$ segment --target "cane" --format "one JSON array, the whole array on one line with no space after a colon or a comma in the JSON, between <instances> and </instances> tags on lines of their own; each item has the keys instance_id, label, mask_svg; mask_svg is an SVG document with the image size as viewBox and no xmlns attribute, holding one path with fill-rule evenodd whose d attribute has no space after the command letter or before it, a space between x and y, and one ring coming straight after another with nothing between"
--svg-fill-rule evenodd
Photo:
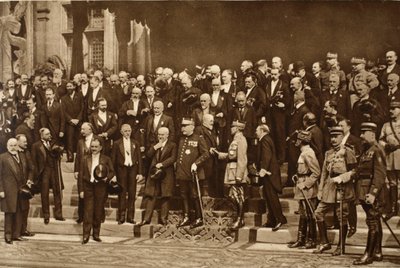
<instances>
[{"instance_id":1,"label":"cane","mask_svg":"<svg viewBox=\"0 0 400 268\"><path fill-rule=\"evenodd\" d=\"M198 194L199 202L200 204L201 214L204 222L205 218L204 215L204 211L202 201L201 191L200 186L199 179L196 171L192 171L192 177L195 182L196 182L196 186Z\"/></svg>"},{"instance_id":2,"label":"cane","mask_svg":"<svg viewBox=\"0 0 400 268\"><path fill-rule=\"evenodd\" d=\"M337 191L339 192L340 212L340 223L339 221L340 227L339 231L340 247L340 255L343 255L345 245L343 242L343 205L343 189L341 184L337 184Z\"/></svg>"},{"instance_id":3,"label":"cane","mask_svg":"<svg viewBox=\"0 0 400 268\"><path fill-rule=\"evenodd\" d=\"M394 233L392 229L383 216L381 214L381 217L383 221L387 227L394 238L399 246L400 246L400 242L396 235Z\"/></svg>"},{"instance_id":4,"label":"cane","mask_svg":"<svg viewBox=\"0 0 400 268\"><path fill-rule=\"evenodd\" d=\"M317 222L317 219L315 214L314 209L312 205L306 196L303 190L304 189L300 189L300 191L302 194L310 210L315 221ZM298 176L296 174L292 176L292 181L293 181L295 185L298 179Z\"/></svg>"}]
</instances>

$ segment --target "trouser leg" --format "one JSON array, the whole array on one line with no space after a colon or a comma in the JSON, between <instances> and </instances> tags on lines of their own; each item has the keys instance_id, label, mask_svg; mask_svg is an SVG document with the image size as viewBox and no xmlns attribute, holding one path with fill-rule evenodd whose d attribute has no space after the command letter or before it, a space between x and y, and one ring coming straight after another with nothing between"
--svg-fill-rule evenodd
<instances>
[{"instance_id":1,"label":"trouser leg","mask_svg":"<svg viewBox=\"0 0 400 268\"><path fill-rule=\"evenodd\" d=\"M135 204L137 188L137 182L136 178L137 174L137 168L135 167L130 167L128 173L128 184L127 182L128 188L128 198L127 213L127 217L128 221L132 221L134 220L135 208Z\"/></svg>"}]
</instances>

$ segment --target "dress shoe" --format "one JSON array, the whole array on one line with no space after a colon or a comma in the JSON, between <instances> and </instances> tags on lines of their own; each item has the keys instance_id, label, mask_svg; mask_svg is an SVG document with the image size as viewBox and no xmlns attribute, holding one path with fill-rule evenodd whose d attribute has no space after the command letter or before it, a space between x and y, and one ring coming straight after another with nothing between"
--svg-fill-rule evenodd
<instances>
[{"instance_id":1,"label":"dress shoe","mask_svg":"<svg viewBox=\"0 0 400 268\"><path fill-rule=\"evenodd\" d=\"M374 253L373 257L373 261L379 261L377 262L383 261L383 254L381 253Z\"/></svg>"},{"instance_id":2,"label":"dress shoe","mask_svg":"<svg viewBox=\"0 0 400 268\"><path fill-rule=\"evenodd\" d=\"M5 237L5 242L8 244L13 244L13 243L12 239L6 238Z\"/></svg>"},{"instance_id":3,"label":"dress shoe","mask_svg":"<svg viewBox=\"0 0 400 268\"><path fill-rule=\"evenodd\" d=\"M310 240L308 242L307 240L305 244L303 244L305 245L298 248L300 249L312 249L317 247L316 243L314 241Z\"/></svg>"},{"instance_id":4,"label":"dress shoe","mask_svg":"<svg viewBox=\"0 0 400 268\"><path fill-rule=\"evenodd\" d=\"M314 254L320 254L327 250L330 250L331 248L331 244L327 243L328 244L319 244L316 250L313 251Z\"/></svg>"},{"instance_id":5,"label":"dress shoe","mask_svg":"<svg viewBox=\"0 0 400 268\"><path fill-rule=\"evenodd\" d=\"M134 219L127 219L127 222L133 224L137 223L135 222Z\"/></svg>"},{"instance_id":6,"label":"dress shoe","mask_svg":"<svg viewBox=\"0 0 400 268\"><path fill-rule=\"evenodd\" d=\"M47 224L45 225L49 224L49 219L47 218L44 219L44 224Z\"/></svg>"},{"instance_id":7,"label":"dress shoe","mask_svg":"<svg viewBox=\"0 0 400 268\"><path fill-rule=\"evenodd\" d=\"M16 241L27 241L28 239L21 237L16 237L18 238L14 238L11 240Z\"/></svg>"},{"instance_id":8,"label":"dress shoe","mask_svg":"<svg viewBox=\"0 0 400 268\"><path fill-rule=\"evenodd\" d=\"M352 237L356 232L356 228L354 227L350 227L348 232L347 237L348 238Z\"/></svg>"},{"instance_id":9,"label":"dress shoe","mask_svg":"<svg viewBox=\"0 0 400 268\"><path fill-rule=\"evenodd\" d=\"M136 225L140 227L141 226L147 225L151 223L150 222L145 220L142 221L137 224Z\"/></svg>"},{"instance_id":10,"label":"dress shoe","mask_svg":"<svg viewBox=\"0 0 400 268\"><path fill-rule=\"evenodd\" d=\"M190 221L189 217L186 216L182 221L183 222L181 222L177 225L177 229L178 228L190 225Z\"/></svg>"},{"instance_id":11,"label":"dress shoe","mask_svg":"<svg viewBox=\"0 0 400 268\"><path fill-rule=\"evenodd\" d=\"M83 238L82 244L87 244L89 242L89 238Z\"/></svg>"},{"instance_id":12,"label":"dress shoe","mask_svg":"<svg viewBox=\"0 0 400 268\"><path fill-rule=\"evenodd\" d=\"M98 237L93 237L93 240L97 242L102 242L102 240Z\"/></svg>"},{"instance_id":13,"label":"dress shoe","mask_svg":"<svg viewBox=\"0 0 400 268\"><path fill-rule=\"evenodd\" d=\"M82 218L78 218L76 221L77 224L81 224L83 221L83 219Z\"/></svg>"},{"instance_id":14,"label":"dress shoe","mask_svg":"<svg viewBox=\"0 0 400 268\"><path fill-rule=\"evenodd\" d=\"M353 265L365 265L373 263L373 258L369 257L368 254L364 254L362 257L354 261L353 260Z\"/></svg>"},{"instance_id":15,"label":"dress shoe","mask_svg":"<svg viewBox=\"0 0 400 268\"><path fill-rule=\"evenodd\" d=\"M267 222L263 224L262 227L268 228L272 228L276 226L276 224L271 222Z\"/></svg>"},{"instance_id":16,"label":"dress shoe","mask_svg":"<svg viewBox=\"0 0 400 268\"><path fill-rule=\"evenodd\" d=\"M26 230L25 232L21 233L21 236L31 237L35 235L35 234L30 232Z\"/></svg>"},{"instance_id":17,"label":"dress shoe","mask_svg":"<svg viewBox=\"0 0 400 268\"><path fill-rule=\"evenodd\" d=\"M203 221L202 218L198 218L198 220L197 218L193 224L192 223L190 227L191 229L202 226L203 225Z\"/></svg>"},{"instance_id":18,"label":"dress shoe","mask_svg":"<svg viewBox=\"0 0 400 268\"><path fill-rule=\"evenodd\" d=\"M118 220L118 225L120 225L124 223L126 221L124 220Z\"/></svg>"},{"instance_id":19,"label":"dress shoe","mask_svg":"<svg viewBox=\"0 0 400 268\"><path fill-rule=\"evenodd\" d=\"M283 224L284 223L279 222L277 225L272 228L273 233L274 232L278 231Z\"/></svg>"},{"instance_id":20,"label":"dress shoe","mask_svg":"<svg viewBox=\"0 0 400 268\"><path fill-rule=\"evenodd\" d=\"M56 217L55 220L60 221L64 221L67 220L63 217Z\"/></svg>"},{"instance_id":21,"label":"dress shoe","mask_svg":"<svg viewBox=\"0 0 400 268\"><path fill-rule=\"evenodd\" d=\"M328 227L325 229L330 230L339 230L340 229L340 225L337 223L334 224L330 226L326 226Z\"/></svg>"},{"instance_id":22,"label":"dress shoe","mask_svg":"<svg viewBox=\"0 0 400 268\"><path fill-rule=\"evenodd\" d=\"M237 222L234 222L231 228L233 230L237 230L242 227L244 226L244 220L240 218L237 220L235 221Z\"/></svg>"}]
</instances>

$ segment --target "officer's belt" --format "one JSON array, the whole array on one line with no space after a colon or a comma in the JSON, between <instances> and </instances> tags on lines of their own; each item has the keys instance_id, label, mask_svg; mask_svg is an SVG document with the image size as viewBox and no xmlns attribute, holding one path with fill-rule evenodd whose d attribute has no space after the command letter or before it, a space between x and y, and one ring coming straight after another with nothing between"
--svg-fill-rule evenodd
<instances>
[{"instance_id":1,"label":"officer's belt","mask_svg":"<svg viewBox=\"0 0 400 268\"><path fill-rule=\"evenodd\" d=\"M228 159L228 162L226 163L230 163L237 162L237 159Z\"/></svg>"},{"instance_id":2,"label":"officer's belt","mask_svg":"<svg viewBox=\"0 0 400 268\"><path fill-rule=\"evenodd\" d=\"M298 177L307 177L311 175L312 174L310 171L309 173L303 174L297 174Z\"/></svg>"}]
</instances>

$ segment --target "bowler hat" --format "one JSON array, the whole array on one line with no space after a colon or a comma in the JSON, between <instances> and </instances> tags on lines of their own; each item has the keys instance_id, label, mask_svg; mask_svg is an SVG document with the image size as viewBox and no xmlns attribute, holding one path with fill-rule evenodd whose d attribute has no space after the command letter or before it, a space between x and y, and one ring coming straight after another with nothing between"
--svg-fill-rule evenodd
<instances>
[{"instance_id":1,"label":"bowler hat","mask_svg":"<svg viewBox=\"0 0 400 268\"><path fill-rule=\"evenodd\" d=\"M94 178L98 181L102 180L107 177L108 173L108 168L107 166L103 164L100 164L96 166L93 172L93 174Z\"/></svg>"},{"instance_id":2,"label":"bowler hat","mask_svg":"<svg viewBox=\"0 0 400 268\"><path fill-rule=\"evenodd\" d=\"M305 69L305 65L303 61L298 61L294 63L293 66L294 71L297 72L302 69Z\"/></svg>"}]
</instances>

